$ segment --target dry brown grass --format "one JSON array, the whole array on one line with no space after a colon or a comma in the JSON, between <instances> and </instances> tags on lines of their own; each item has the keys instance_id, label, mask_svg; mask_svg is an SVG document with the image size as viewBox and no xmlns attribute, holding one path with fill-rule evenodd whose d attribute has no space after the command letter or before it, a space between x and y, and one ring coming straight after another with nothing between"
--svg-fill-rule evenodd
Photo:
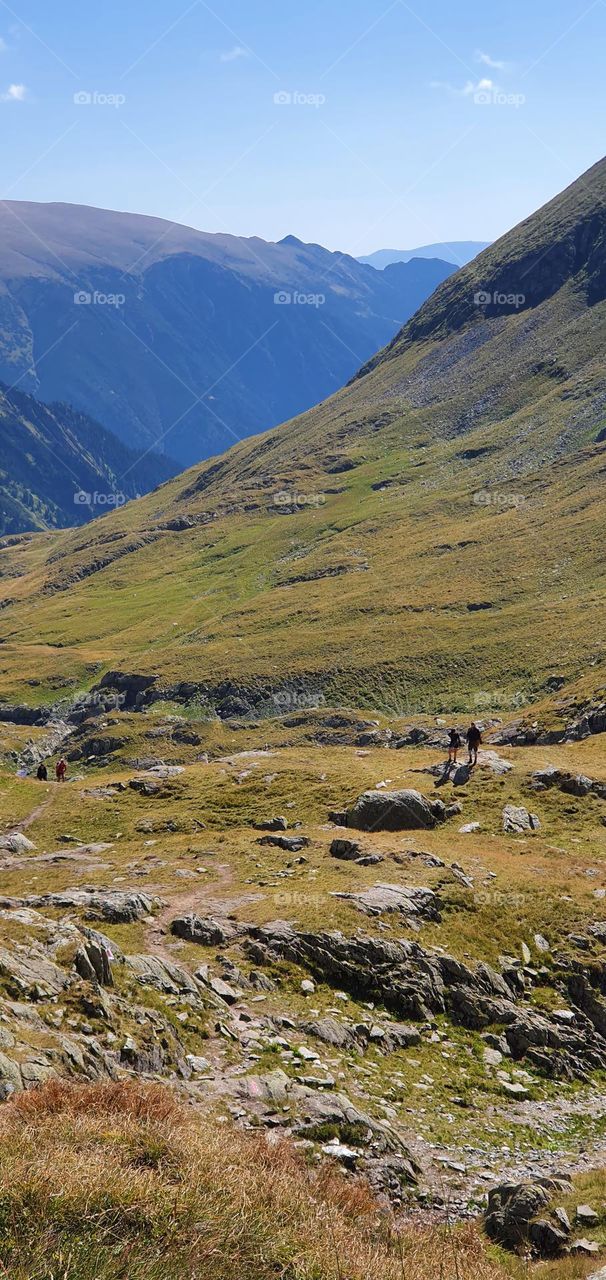
<instances>
[{"instance_id":1,"label":"dry brown grass","mask_svg":"<svg viewBox=\"0 0 606 1280\"><path fill-rule=\"evenodd\" d=\"M392 1219L380 1209L366 1186L327 1166L310 1168L290 1143L242 1133L201 1116L180 1103L166 1087L118 1084L76 1086L55 1082L7 1102L0 1112L0 1272L13 1280L202 1280L408 1280L503 1280L504 1272L490 1260L476 1228L398 1231Z\"/></svg>"}]
</instances>

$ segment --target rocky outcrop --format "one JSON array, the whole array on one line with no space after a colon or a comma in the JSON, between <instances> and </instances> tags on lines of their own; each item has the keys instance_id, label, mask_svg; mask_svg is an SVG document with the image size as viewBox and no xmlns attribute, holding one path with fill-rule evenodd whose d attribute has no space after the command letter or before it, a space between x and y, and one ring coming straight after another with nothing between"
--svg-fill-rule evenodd
<instances>
[{"instance_id":1,"label":"rocky outcrop","mask_svg":"<svg viewBox=\"0 0 606 1280\"><path fill-rule=\"evenodd\" d=\"M147 697L157 680L155 675L140 674L123 672L113 670L107 672L91 691L92 695L108 693L120 696L120 705L125 709L138 709L144 705Z\"/></svg>"},{"instance_id":2,"label":"rocky outcrop","mask_svg":"<svg viewBox=\"0 0 606 1280\"><path fill-rule=\"evenodd\" d=\"M332 896L350 901L365 913L372 916L396 912L406 916L439 922L441 918L440 910L441 904L436 894L428 888L402 886L386 883L378 883L370 888L359 892L334 892Z\"/></svg>"},{"instance_id":3,"label":"rocky outcrop","mask_svg":"<svg viewBox=\"0 0 606 1280\"><path fill-rule=\"evenodd\" d=\"M532 1182L504 1183L490 1191L485 1219L485 1232L495 1242L516 1253L532 1252L536 1256L544 1258L556 1257L569 1249L570 1240L570 1226L566 1212L561 1208L549 1209L556 1195L570 1192L572 1187L567 1178L538 1178Z\"/></svg>"},{"instance_id":4,"label":"rocky outcrop","mask_svg":"<svg viewBox=\"0 0 606 1280\"><path fill-rule=\"evenodd\" d=\"M132 890L125 891L107 890L83 890L76 889L40 895L31 895L18 899L0 899L0 906L22 906L34 908L69 909L83 910L87 919L105 920L110 923L131 923L151 915L153 911L159 904L159 900L143 893Z\"/></svg>"},{"instance_id":5,"label":"rocky outcrop","mask_svg":"<svg viewBox=\"0 0 606 1280\"><path fill-rule=\"evenodd\" d=\"M536 790L546 790L555 788L566 794L581 798L591 794L595 795L601 799L606 799L606 783L600 782L581 774L576 774L554 767L538 771L532 775L531 783Z\"/></svg>"},{"instance_id":6,"label":"rocky outcrop","mask_svg":"<svg viewBox=\"0 0 606 1280\"><path fill-rule=\"evenodd\" d=\"M578 741L590 736L606 732L606 701L596 701L585 705L572 722L568 724L565 733L565 741Z\"/></svg>"},{"instance_id":7,"label":"rocky outcrop","mask_svg":"<svg viewBox=\"0 0 606 1280\"><path fill-rule=\"evenodd\" d=\"M175 936L202 946L212 946L223 945L234 940L239 933L246 929L246 926L239 926L233 921L223 918L206 917L202 918L194 914L173 918L170 927L170 932Z\"/></svg>"},{"instance_id":8,"label":"rocky outcrop","mask_svg":"<svg viewBox=\"0 0 606 1280\"><path fill-rule=\"evenodd\" d=\"M570 998L583 999L585 1010L577 1005L572 1020L539 1012L525 998L526 980L517 969L506 968L502 975L484 963L473 969L448 954L426 950L415 941L398 941L359 935L350 938L339 932L315 933L297 930L290 924L280 921L264 926L247 926L242 945L255 964L267 964L283 958L307 969L317 978L350 993L357 999L381 1005L397 1017L426 1022L436 1015L446 1014L453 1022L474 1031L485 1031L491 1027L500 1027L504 1044L514 1060L526 1059L545 1076L585 1080L589 1068L606 1069L606 1005L579 974L570 975Z\"/></svg>"},{"instance_id":9,"label":"rocky outcrop","mask_svg":"<svg viewBox=\"0 0 606 1280\"><path fill-rule=\"evenodd\" d=\"M153 955L143 954L132 954L125 957L126 968L135 975L139 983L144 986L150 986L159 991L173 995L177 995L184 992L198 996L199 992L196 983L188 972L182 966Z\"/></svg>"}]
</instances>

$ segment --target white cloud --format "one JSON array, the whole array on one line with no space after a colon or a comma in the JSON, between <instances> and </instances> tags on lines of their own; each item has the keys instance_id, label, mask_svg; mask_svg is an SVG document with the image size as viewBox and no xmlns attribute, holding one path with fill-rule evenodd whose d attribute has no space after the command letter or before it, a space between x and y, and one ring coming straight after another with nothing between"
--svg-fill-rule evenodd
<instances>
[{"instance_id":1,"label":"white cloud","mask_svg":"<svg viewBox=\"0 0 606 1280\"><path fill-rule=\"evenodd\" d=\"M476 82L468 80L462 88L458 88L447 82L436 81L431 83L430 87L437 90L442 90L459 97L468 97L473 96L478 93L499 93L499 86L491 79L487 78L483 78Z\"/></svg>"},{"instance_id":2,"label":"white cloud","mask_svg":"<svg viewBox=\"0 0 606 1280\"><path fill-rule=\"evenodd\" d=\"M5 38L0 37L0 52L4 52L7 51L8 47L7 42L3 39Z\"/></svg>"},{"instance_id":3,"label":"white cloud","mask_svg":"<svg viewBox=\"0 0 606 1280\"><path fill-rule=\"evenodd\" d=\"M471 96L481 92L494 93L499 91L498 87L492 79L486 78L482 78L478 82L468 81L465 86L462 92L464 96Z\"/></svg>"},{"instance_id":4,"label":"white cloud","mask_svg":"<svg viewBox=\"0 0 606 1280\"><path fill-rule=\"evenodd\" d=\"M234 46L233 48L221 53L220 58L221 62L230 62L249 57L249 51L241 46Z\"/></svg>"},{"instance_id":5,"label":"white cloud","mask_svg":"<svg viewBox=\"0 0 606 1280\"><path fill-rule=\"evenodd\" d=\"M21 102L26 99L28 92L26 86L22 84L11 84L5 93L0 94L0 101L5 102L9 102L14 101Z\"/></svg>"},{"instance_id":6,"label":"white cloud","mask_svg":"<svg viewBox=\"0 0 606 1280\"><path fill-rule=\"evenodd\" d=\"M508 71L510 68L508 63L494 59L488 54L480 50L476 50L475 57L476 61L492 69L504 72Z\"/></svg>"}]
</instances>

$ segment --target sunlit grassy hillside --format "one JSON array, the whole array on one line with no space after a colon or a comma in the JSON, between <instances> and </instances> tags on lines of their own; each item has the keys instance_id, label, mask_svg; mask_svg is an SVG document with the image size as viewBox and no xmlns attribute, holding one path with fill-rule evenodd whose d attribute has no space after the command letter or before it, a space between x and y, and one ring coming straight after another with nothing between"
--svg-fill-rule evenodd
<instances>
[{"instance_id":1,"label":"sunlit grassy hillside","mask_svg":"<svg viewBox=\"0 0 606 1280\"><path fill-rule=\"evenodd\" d=\"M295 678L328 699L405 711L466 703L482 689L531 699L541 694L551 673L603 685L605 574L603 553L606 387L603 359L606 312L603 258L605 161L565 193L444 285L365 375L320 407L273 432L244 443L81 532L27 538L2 548L1 689L3 697L52 701L57 680L66 675L86 688L108 667L157 674L160 684L233 682L277 688Z\"/></svg>"}]
</instances>

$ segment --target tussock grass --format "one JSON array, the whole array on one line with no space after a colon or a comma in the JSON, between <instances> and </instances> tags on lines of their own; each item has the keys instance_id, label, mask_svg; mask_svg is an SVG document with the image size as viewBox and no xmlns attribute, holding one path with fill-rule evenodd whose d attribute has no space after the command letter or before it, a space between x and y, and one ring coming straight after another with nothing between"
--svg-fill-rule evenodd
<instances>
[{"instance_id":1,"label":"tussock grass","mask_svg":"<svg viewBox=\"0 0 606 1280\"><path fill-rule=\"evenodd\" d=\"M364 1185L329 1167L311 1169L290 1143L240 1133L188 1110L167 1088L137 1084L71 1085L52 1081L40 1089L10 1100L0 1113L0 1274L15 1280L204 1280L420 1280L454 1277L460 1280L502 1280L506 1272L490 1261L479 1232L470 1224L454 1232L446 1228L410 1229L400 1234Z\"/></svg>"}]
</instances>

